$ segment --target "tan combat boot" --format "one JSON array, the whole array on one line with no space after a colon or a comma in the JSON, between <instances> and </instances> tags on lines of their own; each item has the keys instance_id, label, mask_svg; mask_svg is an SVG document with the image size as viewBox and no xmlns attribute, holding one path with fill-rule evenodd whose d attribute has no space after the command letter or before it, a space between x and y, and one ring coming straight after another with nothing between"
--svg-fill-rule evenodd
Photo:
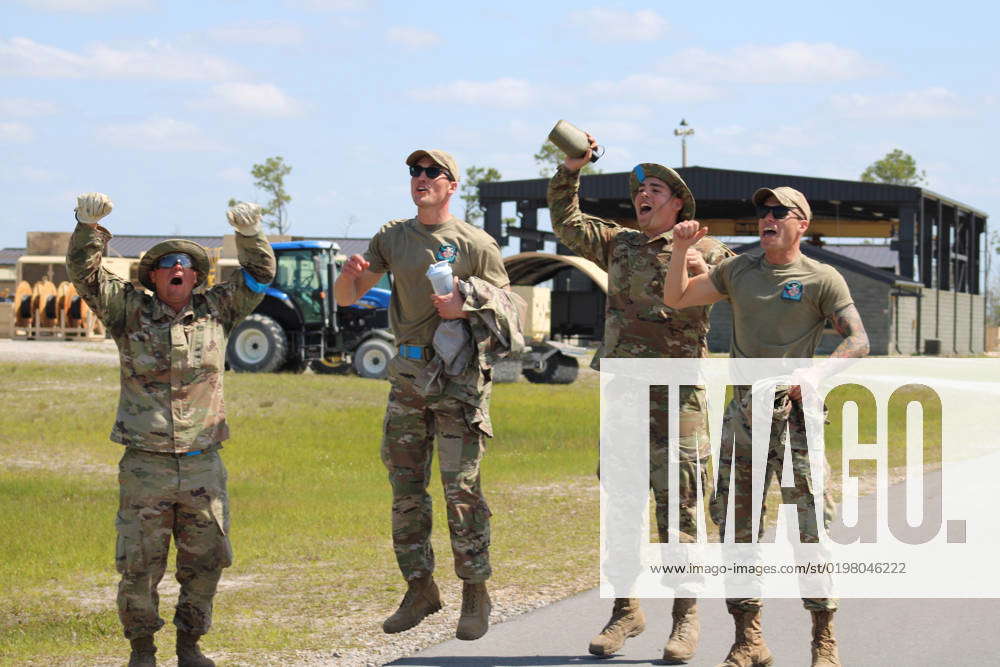
<instances>
[{"instance_id":1,"label":"tan combat boot","mask_svg":"<svg viewBox=\"0 0 1000 667\"><path fill-rule=\"evenodd\" d=\"M833 611L812 611L813 628L812 637L812 667L841 667L836 640L833 634Z\"/></svg>"},{"instance_id":2,"label":"tan combat boot","mask_svg":"<svg viewBox=\"0 0 1000 667\"><path fill-rule=\"evenodd\" d=\"M179 630L177 634L176 649L178 660L178 667L215 667L215 662L203 655L197 645L200 635L192 634Z\"/></svg>"},{"instance_id":3,"label":"tan combat boot","mask_svg":"<svg viewBox=\"0 0 1000 667\"><path fill-rule=\"evenodd\" d=\"M461 615L456 630L456 637L461 640L475 640L485 635L489 627L489 616L492 608L491 601L484 583L471 583L463 582Z\"/></svg>"},{"instance_id":4,"label":"tan combat boot","mask_svg":"<svg viewBox=\"0 0 1000 667\"><path fill-rule=\"evenodd\" d=\"M130 640L131 648L130 659L127 667L155 667L156 663L156 648L152 636L136 637Z\"/></svg>"},{"instance_id":5,"label":"tan combat boot","mask_svg":"<svg viewBox=\"0 0 1000 667\"><path fill-rule=\"evenodd\" d=\"M724 661L717 667L766 667L773 664L774 659L761 634L760 609L749 611L738 610L729 610L735 620L735 641Z\"/></svg>"},{"instance_id":6,"label":"tan combat boot","mask_svg":"<svg viewBox=\"0 0 1000 667\"><path fill-rule=\"evenodd\" d=\"M427 616L440 610L442 606L438 588L431 575L408 581L408 588L398 609L383 622L383 631L388 634L398 633L416 626Z\"/></svg>"},{"instance_id":7,"label":"tan combat boot","mask_svg":"<svg viewBox=\"0 0 1000 667\"><path fill-rule=\"evenodd\" d=\"M680 664L688 661L694 656L700 635L700 624L697 613L697 600L693 598L675 598L672 611L673 623L671 633L664 649L663 660L668 664Z\"/></svg>"},{"instance_id":8,"label":"tan combat boot","mask_svg":"<svg viewBox=\"0 0 1000 667\"><path fill-rule=\"evenodd\" d=\"M616 598L614 604L611 617L598 636L591 641L589 647L589 652L595 656L606 657L618 651L623 645L626 639L637 636L645 630L645 617L637 598Z\"/></svg>"}]
</instances>

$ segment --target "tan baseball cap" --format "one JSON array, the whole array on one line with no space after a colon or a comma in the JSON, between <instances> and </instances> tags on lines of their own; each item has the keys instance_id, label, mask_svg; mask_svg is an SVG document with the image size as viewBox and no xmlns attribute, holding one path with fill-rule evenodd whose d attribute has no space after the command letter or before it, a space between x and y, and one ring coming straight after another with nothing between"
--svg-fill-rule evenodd
<instances>
[{"instance_id":1,"label":"tan baseball cap","mask_svg":"<svg viewBox=\"0 0 1000 667\"><path fill-rule=\"evenodd\" d=\"M755 205L763 204L765 200L772 196L779 201L780 204L791 208L798 208L805 216L808 221L811 221L812 215L811 208L804 194L790 187L784 186L774 188L760 188L752 195L752 203Z\"/></svg>"},{"instance_id":2,"label":"tan baseball cap","mask_svg":"<svg viewBox=\"0 0 1000 667\"><path fill-rule=\"evenodd\" d=\"M413 152L407 157L405 162L407 166L413 166L424 157L429 157L434 163L448 171L451 175L451 180L458 181L460 174L457 163L453 157L447 152L435 149L420 149Z\"/></svg>"}]
</instances>

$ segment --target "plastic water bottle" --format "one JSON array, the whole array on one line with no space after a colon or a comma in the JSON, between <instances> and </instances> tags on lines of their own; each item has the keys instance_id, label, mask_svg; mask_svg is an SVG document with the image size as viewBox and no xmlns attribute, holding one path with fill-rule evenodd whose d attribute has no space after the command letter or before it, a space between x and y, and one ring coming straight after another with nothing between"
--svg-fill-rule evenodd
<instances>
[{"instance_id":1,"label":"plastic water bottle","mask_svg":"<svg viewBox=\"0 0 1000 667\"><path fill-rule=\"evenodd\" d=\"M430 264L427 270L426 275L431 282L434 293L440 296L445 296L452 293L453 289L453 276L450 262L445 260Z\"/></svg>"}]
</instances>

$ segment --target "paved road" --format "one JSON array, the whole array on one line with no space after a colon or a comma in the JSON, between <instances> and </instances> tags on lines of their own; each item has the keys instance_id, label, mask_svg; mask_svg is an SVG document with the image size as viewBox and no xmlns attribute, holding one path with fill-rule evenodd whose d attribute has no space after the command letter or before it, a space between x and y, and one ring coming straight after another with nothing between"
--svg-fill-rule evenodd
<instances>
[{"instance_id":1,"label":"paved road","mask_svg":"<svg viewBox=\"0 0 1000 667\"><path fill-rule=\"evenodd\" d=\"M850 666L905 666L1000 665L1000 642L996 632L1000 624L1000 599L844 599L834 621L843 664ZM622 652L609 659L598 659L586 653L590 638L601 630L610 613L611 600L601 599L596 588L493 627L485 637L475 642L448 641L389 664L416 666L527 666L660 663L661 650L669 633L671 600L643 600L648 625L644 634L627 642ZM810 617L796 598L767 600L763 616L764 635L779 665L810 665ZM688 664L694 667L719 665L733 640L733 623L722 600L710 599L701 601L702 636L697 656ZM927 474L926 494L940 494L940 475ZM867 497L862 504L862 512L875 512Z\"/></svg>"},{"instance_id":2,"label":"paved road","mask_svg":"<svg viewBox=\"0 0 1000 667\"><path fill-rule=\"evenodd\" d=\"M845 599L835 620L842 661L846 666L999 665L996 631L1000 618L1000 600ZM587 653L588 640L606 623L611 601L599 598L595 589L493 627L485 637L475 642L448 641L389 664L416 666L547 666L591 664L624 665L658 662L670 627L670 600L644 600L648 628L642 635L627 642L622 652L609 659L597 659ZM768 600L763 616L764 635L776 658L776 665L810 665L809 617L797 599ZM732 621L721 600L706 600L701 603L702 633L699 652L689 665L696 667L719 665L732 642Z\"/></svg>"}]
</instances>

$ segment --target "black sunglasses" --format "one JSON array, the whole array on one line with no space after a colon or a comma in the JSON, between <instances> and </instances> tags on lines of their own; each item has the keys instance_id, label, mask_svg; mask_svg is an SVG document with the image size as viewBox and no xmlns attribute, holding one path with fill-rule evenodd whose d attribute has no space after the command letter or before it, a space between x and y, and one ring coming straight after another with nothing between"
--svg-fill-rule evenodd
<instances>
[{"instance_id":1,"label":"black sunglasses","mask_svg":"<svg viewBox=\"0 0 1000 667\"><path fill-rule=\"evenodd\" d=\"M785 205L768 206L760 204L755 205L757 216L760 219L765 218L769 211L775 220L781 220L787 217L795 208L784 206Z\"/></svg>"},{"instance_id":2,"label":"black sunglasses","mask_svg":"<svg viewBox=\"0 0 1000 667\"><path fill-rule=\"evenodd\" d=\"M182 268L193 268L193 260L187 253L170 253L160 257L157 263L157 268L173 268L176 264L180 264Z\"/></svg>"},{"instance_id":3,"label":"black sunglasses","mask_svg":"<svg viewBox=\"0 0 1000 667\"><path fill-rule=\"evenodd\" d=\"M435 165L425 167L418 165L409 166L409 175L414 178L420 177L421 173L425 173L429 179L435 179L442 174L446 174L449 180L453 180L452 176L448 170Z\"/></svg>"}]
</instances>

